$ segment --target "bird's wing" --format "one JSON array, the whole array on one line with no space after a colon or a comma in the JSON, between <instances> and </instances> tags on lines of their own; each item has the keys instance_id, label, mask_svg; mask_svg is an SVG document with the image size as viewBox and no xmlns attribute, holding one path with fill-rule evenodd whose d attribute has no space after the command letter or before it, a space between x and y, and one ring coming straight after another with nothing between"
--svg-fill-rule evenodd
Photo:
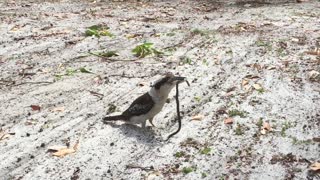
<instances>
[{"instance_id":1,"label":"bird's wing","mask_svg":"<svg viewBox=\"0 0 320 180\"><path fill-rule=\"evenodd\" d=\"M153 101L151 96L147 93L146 93L141 96L137 98L123 114L123 115L128 116L138 116L144 114L145 114L151 110L154 105L154 101Z\"/></svg>"}]
</instances>

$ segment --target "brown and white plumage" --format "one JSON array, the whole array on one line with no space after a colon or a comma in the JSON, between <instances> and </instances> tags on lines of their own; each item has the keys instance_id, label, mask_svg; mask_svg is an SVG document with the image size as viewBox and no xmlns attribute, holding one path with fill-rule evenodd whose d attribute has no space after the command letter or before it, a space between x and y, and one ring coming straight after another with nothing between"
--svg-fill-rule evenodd
<instances>
[{"instance_id":1,"label":"brown and white plumage","mask_svg":"<svg viewBox=\"0 0 320 180\"><path fill-rule=\"evenodd\" d=\"M152 121L155 115L159 113L162 109L170 92L175 85L185 80L184 77L175 76L170 72L163 77L155 82L152 86L150 90L146 93L142 95L132 102L128 109L124 111L121 115L114 116L110 116L103 118L104 122L109 121L116 120L120 120L124 121L128 123L137 124L141 124L144 129L146 124L146 120L149 120L152 125L153 125Z\"/></svg>"}]
</instances>

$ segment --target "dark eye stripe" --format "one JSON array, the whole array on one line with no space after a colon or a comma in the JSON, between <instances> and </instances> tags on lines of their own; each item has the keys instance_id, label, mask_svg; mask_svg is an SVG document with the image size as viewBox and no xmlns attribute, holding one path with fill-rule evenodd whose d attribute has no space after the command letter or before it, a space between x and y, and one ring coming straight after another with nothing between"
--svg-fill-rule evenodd
<instances>
[{"instance_id":1,"label":"dark eye stripe","mask_svg":"<svg viewBox=\"0 0 320 180\"><path fill-rule=\"evenodd\" d=\"M161 89L159 88L168 81L170 77L167 77L163 78L155 84L154 83L154 87L157 89Z\"/></svg>"}]
</instances>

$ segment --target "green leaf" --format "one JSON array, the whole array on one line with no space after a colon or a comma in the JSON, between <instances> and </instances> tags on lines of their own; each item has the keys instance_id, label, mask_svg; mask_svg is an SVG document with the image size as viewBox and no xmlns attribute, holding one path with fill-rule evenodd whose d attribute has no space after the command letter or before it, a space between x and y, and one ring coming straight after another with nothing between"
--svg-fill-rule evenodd
<instances>
[{"instance_id":1,"label":"green leaf","mask_svg":"<svg viewBox=\"0 0 320 180\"><path fill-rule=\"evenodd\" d=\"M206 155L210 153L211 152L211 148L209 147L207 147L200 151L201 154L205 154Z\"/></svg>"},{"instance_id":2,"label":"green leaf","mask_svg":"<svg viewBox=\"0 0 320 180\"><path fill-rule=\"evenodd\" d=\"M206 178L207 176L208 175L204 172L202 172L201 175L202 178Z\"/></svg>"},{"instance_id":3,"label":"green leaf","mask_svg":"<svg viewBox=\"0 0 320 180\"><path fill-rule=\"evenodd\" d=\"M184 167L182 170L183 173L186 174L193 172L195 169L191 167Z\"/></svg>"},{"instance_id":4,"label":"green leaf","mask_svg":"<svg viewBox=\"0 0 320 180\"><path fill-rule=\"evenodd\" d=\"M157 50L154 48L152 48L153 44L153 43L144 42L143 44L136 46L133 50L132 48L132 53L137 57L142 58L152 54L159 55L164 53Z\"/></svg>"},{"instance_id":5,"label":"green leaf","mask_svg":"<svg viewBox=\"0 0 320 180\"><path fill-rule=\"evenodd\" d=\"M179 158L185 156L185 153L182 151L175 153L174 156Z\"/></svg>"},{"instance_id":6,"label":"green leaf","mask_svg":"<svg viewBox=\"0 0 320 180\"><path fill-rule=\"evenodd\" d=\"M77 70L72 69L68 69L67 68L66 73L65 75L69 76L73 75L76 71Z\"/></svg>"},{"instance_id":7,"label":"green leaf","mask_svg":"<svg viewBox=\"0 0 320 180\"><path fill-rule=\"evenodd\" d=\"M83 67L79 69L81 73L93 73L87 70Z\"/></svg>"},{"instance_id":8,"label":"green leaf","mask_svg":"<svg viewBox=\"0 0 320 180\"><path fill-rule=\"evenodd\" d=\"M114 35L112 34L107 30L110 28L104 25L95 25L90 27L85 31L85 36L95 36L99 38L101 36L107 36L111 37Z\"/></svg>"}]
</instances>

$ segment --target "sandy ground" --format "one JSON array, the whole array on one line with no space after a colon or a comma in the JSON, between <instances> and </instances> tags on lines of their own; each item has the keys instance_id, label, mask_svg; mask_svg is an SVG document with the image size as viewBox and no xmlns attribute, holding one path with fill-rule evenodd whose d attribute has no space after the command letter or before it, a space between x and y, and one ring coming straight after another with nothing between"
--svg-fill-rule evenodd
<instances>
[{"instance_id":1,"label":"sandy ground","mask_svg":"<svg viewBox=\"0 0 320 180\"><path fill-rule=\"evenodd\" d=\"M34 1L13 2L9 1L0 3L0 119L0 179L173 179L319 179L319 173L310 170L308 166L320 160L320 76L320 58L305 52L320 46L320 1L311 1L303 3L263 4L259 3L216 3L204 1L131 2L49 1L38 3ZM180 87L180 100L183 125L181 132L167 142L163 140L177 128L174 92L170 95L170 101L153 121L157 127L144 130L137 126L127 125L120 122L103 124L101 120L106 114L117 114L126 109L132 100L149 89L149 84L168 71L187 76L191 84L190 88L183 83ZM150 56L136 60L130 50L145 41L154 43L155 48L165 53L162 57ZM114 37L85 37L84 33L88 27L98 24L106 24ZM47 150L52 145L74 145L78 139L79 143L76 152L62 157L55 157ZM95 51L115 50L120 55L109 60L87 54ZM232 117L233 124L225 124L224 119ZM204 116L199 120L191 120L194 115ZM80 73L81 67L93 73Z\"/></svg>"}]
</instances>

